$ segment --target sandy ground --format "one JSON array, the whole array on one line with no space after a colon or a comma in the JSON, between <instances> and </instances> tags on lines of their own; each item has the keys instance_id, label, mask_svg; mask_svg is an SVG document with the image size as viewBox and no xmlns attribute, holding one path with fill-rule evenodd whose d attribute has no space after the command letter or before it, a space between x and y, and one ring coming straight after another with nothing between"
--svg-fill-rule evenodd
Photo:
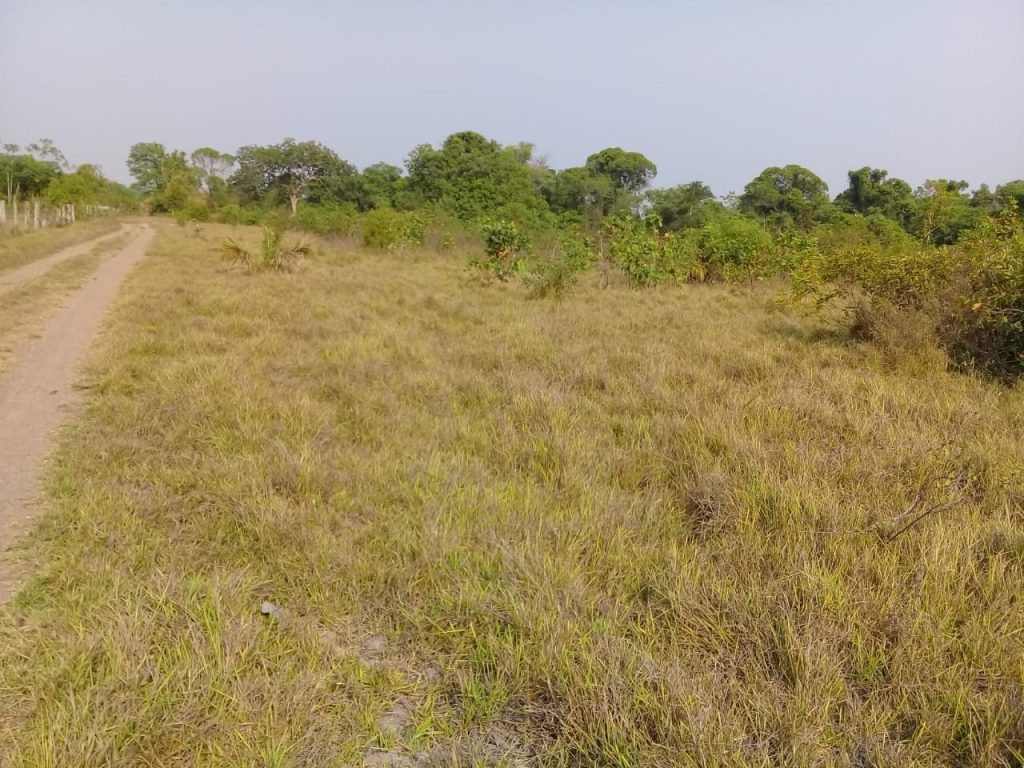
<instances>
[{"instance_id":1,"label":"sandy ground","mask_svg":"<svg viewBox=\"0 0 1024 768\"><path fill-rule=\"evenodd\" d=\"M130 230L129 225L124 225L115 232L63 249L49 256L31 262L20 267L0 274L0 292L43 274L55 265L70 258L87 253L97 245L121 235Z\"/></svg>"},{"instance_id":2,"label":"sandy ground","mask_svg":"<svg viewBox=\"0 0 1024 768\"><path fill-rule=\"evenodd\" d=\"M36 511L33 501L53 433L69 416L81 397L74 387L79 366L100 326L107 310L129 270L143 257L154 233L148 226L130 228L131 238L124 248L102 263L86 285L70 296L62 308L45 323L36 337L17 350L17 362L0 379L0 602L6 600L16 588L22 568L5 553L10 544L29 529ZM22 281L43 273L48 266L89 250L99 242L123 234L123 230L65 250L0 277L0 288L20 272Z\"/></svg>"}]
</instances>

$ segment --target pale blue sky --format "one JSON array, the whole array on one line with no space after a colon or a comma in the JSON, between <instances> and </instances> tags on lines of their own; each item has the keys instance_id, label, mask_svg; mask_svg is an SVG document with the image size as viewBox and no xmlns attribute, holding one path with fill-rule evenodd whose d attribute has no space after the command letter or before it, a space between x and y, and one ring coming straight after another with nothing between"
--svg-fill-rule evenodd
<instances>
[{"instance_id":1,"label":"pale blue sky","mask_svg":"<svg viewBox=\"0 0 1024 768\"><path fill-rule=\"evenodd\" d=\"M97 161L108 175L125 181L127 148L136 141L157 141L188 151L207 144L229 152L244 144L275 142L287 136L322 141L359 167L381 160L401 165L410 148L460 130L476 130L505 143L531 140L556 168L581 164L589 153L609 145L643 152L657 163L659 187L700 178L720 194L739 190L765 166L796 162L822 175L835 195L845 187L846 170L864 165L883 167L916 185L928 177L956 177L994 185L1024 174L1024 0L735 0L731 2L605 1L367 0L80 1L0 0L0 141L25 143L44 135L54 139L74 163Z\"/></svg>"}]
</instances>

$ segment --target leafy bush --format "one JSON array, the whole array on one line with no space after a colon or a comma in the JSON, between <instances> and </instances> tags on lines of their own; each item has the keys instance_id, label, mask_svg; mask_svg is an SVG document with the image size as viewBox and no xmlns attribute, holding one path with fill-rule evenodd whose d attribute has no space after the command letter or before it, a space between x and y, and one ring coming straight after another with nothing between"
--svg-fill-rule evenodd
<instances>
[{"instance_id":1,"label":"leafy bush","mask_svg":"<svg viewBox=\"0 0 1024 768\"><path fill-rule=\"evenodd\" d=\"M405 247L422 245L424 238L424 224L422 218L415 214L382 207L363 214L361 225L364 246L381 250L393 250Z\"/></svg>"},{"instance_id":2,"label":"leafy bush","mask_svg":"<svg viewBox=\"0 0 1024 768\"><path fill-rule=\"evenodd\" d=\"M346 235L351 234L358 224L358 213L356 207L350 204L323 205L304 204L299 206L294 223L299 227L321 235Z\"/></svg>"},{"instance_id":3,"label":"leafy bush","mask_svg":"<svg viewBox=\"0 0 1024 768\"><path fill-rule=\"evenodd\" d=\"M611 257L619 264L633 285L638 287L655 285L668 279L684 280L703 276L692 232L672 233L660 233L660 219L653 215L642 219L632 215L623 215L607 221L602 232L607 239Z\"/></svg>"},{"instance_id":4,"label":"leafy bush","mask_svg":"<svg viewBox=\"0 0 1024 768\"><path fill-rule=\"evenodd\" d=\"M301 258L308 255L311 251L310 247L301 241L290 245L285 245L283 229L278 228L264 227L259 251L249 251L235 240L230 238L224 240L221 247L223 256L227 259L245 266L250 273L266 269L277 271L292 271Z\"/></svg>"},{"instance_id":5,"label":"leafy bush","mask_svg":"<svg viewBox=\"0 0 1024 768\"><path fill-rule=\"evenodd\" d=\"M212 216L212 211L205 201L197 199L191 199L182 207L174 212L173 216L177 222L182 225L190 221L199 222L207 222L211 220Z\"/></svg>"},{"instance_id":6,"label":"leafy bush","mask_svg":"<svg viewBox=\"0 0 1024 768\"><path fill-rule=\"evenodd\" d=\"M975 369L1006 380L1024 375L1024 229L1012 207L996 219L978 227L955 246L934 247L904 240L887 245L858 244L818 249L806 255L793 271L792 284L795 298L811 298L819 306L837 298L846 302L853 318L853 332L868 339L890 334L888 326L906 323L908 314L925 318L936 339L959 367Z\"/></svg>"},{"instance_id":7,"label":"leafy bush","mask_svg":"<svg viewBox=\"0 0 1024 768\"><path fill-rule=\"evenodd\" d=\"M520 270L524 254L529 250L530 242L526 235L516 223L505 220L485 221L481 226L481 235L484 241L484 256L471 259L470 266L490 272L500 280L506 281Z\"/></svg>"},{"instance_id":8,"label":"leafy bush","mask_svg":"<svg viewBox=\"0 0 1024 768\"><path fill-rule=\"evenodd\" d=\"M534 259L530 265L524 281L532 297L561 296L577 282L579 275L591 265L595 258L594 242L575 232L565 232L547 254Z\"/></svg>"},{"instance_id":9,"label":"leafy bush","mask_svg":"<svg viewBox=\"0 0 1024 768\"><path fill-rule=\"evenodd\" d=\"M771 259L775 254L773 241L770 235L757 221L739 216L731 215L718 218L709 222L703 227L694 231L700 260L707 275L714 278L734 279L755 275L766 276L780 269Z\"/></svg>"}]
</instances>

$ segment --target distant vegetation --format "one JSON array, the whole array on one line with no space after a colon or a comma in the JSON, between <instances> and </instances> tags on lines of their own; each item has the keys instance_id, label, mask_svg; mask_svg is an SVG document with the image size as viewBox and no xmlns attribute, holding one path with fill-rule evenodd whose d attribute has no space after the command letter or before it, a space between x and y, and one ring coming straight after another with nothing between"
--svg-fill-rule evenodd
<instances>
[{"instance_id":1,"label":"distant vegetation","mask_svg":"<svg viewBox=\"0 0 1024 768\"><path fill-rule=\"evenodd\" d=\"M847 188L831 199L826 182L808 169L794 164L763 169L738 195L717 196L700 180L663 189L651 188L658 167L645 155L612 146L590 154L583 166L556 170L526 142L506 147L472 131L450 135L441 146L419 145L410 152L403 168L380 162L361 171L320 142L286 139L277 145L241 147L233 154L205 146L187 154L152 142L131 146L128 165L135 182L131 190L104 178L94 165L72 171L54 143L44 139L23 149L9 144L0 159L7 197L146 208L185 221L286 225L322 234L358 237L367 246L387 251L432 243L442 249L469 238L478 243L470 261L504 280L522 270L533 295L560 295L592 264L622 269L637 288L675 281L748 281L782 276L792 282L792 297L816 306L843 300L855 331L866 337L898 337L909 326L946 350L956 365L1011 380L1024 372L1024 236L1017 213L1024 201L1024 180L971 190L964 180L930 179L916 188L878 168L851 169Z\"/></svg>"}]
</instances>

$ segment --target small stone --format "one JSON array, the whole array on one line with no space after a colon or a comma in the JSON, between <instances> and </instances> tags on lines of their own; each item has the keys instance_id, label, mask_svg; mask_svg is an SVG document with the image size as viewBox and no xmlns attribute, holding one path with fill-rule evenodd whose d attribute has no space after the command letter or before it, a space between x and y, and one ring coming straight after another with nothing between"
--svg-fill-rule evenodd
<instances>
[{"instance_id":1,"label":"small stone","mask_svg":"<svg viewBox=\"0 0 1024 768\"><path fill-rule=\"evenodd\" d=\"M260 610L262 615L271 617L279 620L283 619L287 616L287 612L284 608L264 599L261 605L261 609Z\"/></svg>"}]
</instances>

